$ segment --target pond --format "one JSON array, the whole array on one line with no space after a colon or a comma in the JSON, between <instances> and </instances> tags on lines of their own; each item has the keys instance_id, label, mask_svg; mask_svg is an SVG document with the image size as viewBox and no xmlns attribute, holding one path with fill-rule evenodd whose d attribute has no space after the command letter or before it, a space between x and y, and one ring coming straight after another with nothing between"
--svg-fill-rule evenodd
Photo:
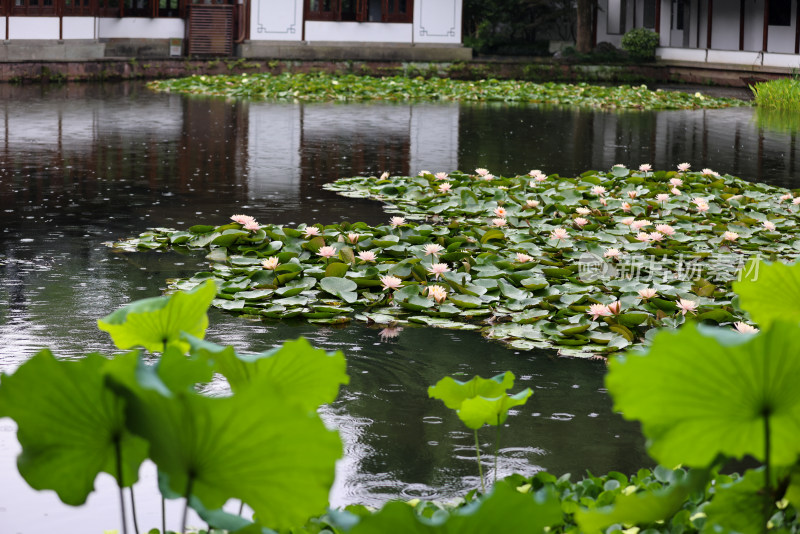
<instances>
[{"instance_id":1,"label":"pond","mask_svg":"<svg viewBox=\"0 0 800 534\"><path fill-rule=\"evenodd\" d=\"M567 176L620 163L632 166L650 162L657 169L670 169L682 161L752 180L797 188L799 142L795 136L761 129L749 108L701 111L617 112L497 105L410 104L279 104L235 102L152 93L139 84L41 86L0 86L0 216L3 232L0 236L0 371L11 372L44 346L65 359L93 351L110 353L114 345L96 326L96 319L133 300L160 294L169 278L189 276L205 263L201 255L115 252L104 244L157 226L186 227L198 223L221 224L235 213L247 213L263 223L288 224L349 221L384 222L388 216L376 202L342 197L321 188L341 176L485 168L496 174L521 174L535 168ZM637 426L614 414L603 386L603 362L559 358L556 351L516 352L473 333L411 327L392 334L356 323L342 328L316 327L300 322L254 322L212 310L208 339L256 353L304 335L317 347L345 352L351 381L335 403L322 409L326 423L340 429L346 448L331 495L332 506L361 503L377 506L391 498L449 499L478 485L472 436L440 402L427 399L426 388L446 375L489 376L511 370L518 376L514 392L531 386L535 396L512 414L503 430L497 476L546 470L555 474L618 471L629 473L650 464ZM0 421L0 520L4 532L97 532L119 526L117 501L108 476L98 480L98 491L82 509L64 508L51 492L35 493L16 475L14 424L6 418ZM136 500L142 529L158 526L160 518L152 466L146 467ZM493 432L482 434L486 466L491 469Z\"/></svg>"}]
</instances>

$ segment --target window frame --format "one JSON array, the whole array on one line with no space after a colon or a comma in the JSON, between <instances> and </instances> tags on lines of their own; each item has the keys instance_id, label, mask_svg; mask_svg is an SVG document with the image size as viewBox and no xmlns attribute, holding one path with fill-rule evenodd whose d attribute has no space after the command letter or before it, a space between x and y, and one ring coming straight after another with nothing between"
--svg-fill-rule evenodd
<instances>
[{"instance_id":1,"label":"window frame","mask_svg":"<svg viewBox=\"0 0 800 534\"><path fill-rule=\"evenodd\" d=\"M406 9L405 13L399 10L402 0L381 0L381 16L380 20L369 21L369 0L352 0L356 2L354 18L344 17L342 12L343 0L304 0L304 8L303 17L304 21L351 22L394 23L413 23L413 0L405 0ZM329 9L324 9L324 2L329 2ZM318 9L311 9L316 5ZM392 9L390 13L390 1Z\"/></svg>"}]
</instances>

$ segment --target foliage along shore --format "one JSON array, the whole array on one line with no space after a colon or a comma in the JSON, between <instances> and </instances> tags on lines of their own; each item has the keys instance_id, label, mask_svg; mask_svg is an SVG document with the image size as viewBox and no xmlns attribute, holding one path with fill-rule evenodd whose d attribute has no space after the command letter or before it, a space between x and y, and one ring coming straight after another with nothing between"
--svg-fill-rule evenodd
<instances>
[{"instance_id":1,"label":"foliage along shore","mask_svg":"<svg viewBox=\"0 0 800 534\"><path fill-rule=\"evenodd\" d=\"M750 105L739 99L709 97L698 93L691 94L678 91L649 90L646 86L603 86L586 84L540 83L512 80L482 79L476 82L434 77L380 77L352 75L304 74L280 74L260 73L245 75L196 75L184 78L148 82L148 88L159 91L226 97L277 101L334 102L387 101L495 102L562 105L612 109L668 110L719 108Z\"/></svg>"},{"instance_id":2,"label":"foliage along shore","mask_svg":"<svg viewBox=\"0 0 800 534\"><path fill-rule=\"evenodd\" d=\"M220 288L213 306L248 316L278 319L296 317L320 324L341 324L354 320L385 326L389 335L397 325L419 324L437 327L474 330L519 350L556 346L563 354L583 356L605 354L649 343L658 327L676 328L687 321L708 322L747 332L755 329L734 299L730 284L744 271L756 276L754 264L744 269L753 255L789 262L796 260L800 199L785 189L753 183L707 169L695 173L682 163L678 171L652 171L647 164L634 171L618 164L609 171L588 171L573 179L534 171L524 176L501 177L479 168L474 174L421 172L418 176L355 177L340 180L326 187L347 196L373 198L388 203L389 212L398 213L385 224L373 227L361 222L291 227L260 223L243 214L222 225L196 225L184 230L156 229L113 244L124 251L174 249L206 251L210 269L169 283L171 290L187 290L213 278Z\"/></svg>"}]
</instances>

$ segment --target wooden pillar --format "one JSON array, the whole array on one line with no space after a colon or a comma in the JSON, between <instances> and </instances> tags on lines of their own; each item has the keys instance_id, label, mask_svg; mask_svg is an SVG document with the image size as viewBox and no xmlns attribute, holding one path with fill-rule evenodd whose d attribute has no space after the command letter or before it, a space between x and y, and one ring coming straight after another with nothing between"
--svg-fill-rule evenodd
<instances>
[{"instance_id":1,"label":"wooden pillar","mask_svg":"<svg viewBox=\"0 0 800 534\"><path fill-rule=\"evenodd\" d=\"M795 54L800 54L800 0L798 0L797 4L796 13L796 20L795 25L796 29L795 44Z\"/></svg>"},{"instance_id":2,"label":"wooden pillar","mask_svg":"<svg viewBox=\"0 0 800 534\"><path fill-rule=\"evenodd\" d=\"M655 30L659 35L659 41L660 41L661 29L661 8L662 0L656 0L655 21Z\"/></svg>"},{"instance_id":3,"label":"wooden pillar","mask_svg":"<svg viewBox=\"0 0 800 534\"><path fill-rule=\"evenodd\" d=\"M740 51L744 50L744 40L745 18L745 0L740 0L740 8L739 31L739 49Z\"/></svg>"},{"instance_id":4,"label":"wooden pillar","mask_svg":"<svg viewBox=\"0 0 800 534\"><path fill-rule=\"evenodd\" d=\"M594 0L592 4L592 32L591 45L593 50L597 45L597 37L598 15L598 0Z\"/></svg>"},{"instance_id":5,"label":"wooden pillar","mask_svg":"<svg viewBox=\"0 0 800 534\"><path fill-rule=\"evenodd\" d=\"M712 32L713 4L713 0L708 0L707 9L707 37L706 48L710 50L712 43Z\"/></svg>"},{"instance_id":6,"label":"wooden pillar","mask_svg":"<svg viewBox=\"0 0 800 534\"><path fill-rule=\"evenodd\" d=\"M768 33L769 11L769 0L764 0L763 25L763 32L762 51L766 52L768 48Z\"/></svg>"}]
</instances>

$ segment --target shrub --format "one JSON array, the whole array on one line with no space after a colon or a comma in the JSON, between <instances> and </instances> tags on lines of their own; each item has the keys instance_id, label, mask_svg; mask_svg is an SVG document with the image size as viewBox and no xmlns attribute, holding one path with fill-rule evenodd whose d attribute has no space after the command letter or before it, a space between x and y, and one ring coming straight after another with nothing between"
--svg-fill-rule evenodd
<instances>
[{"instance_id":1,"label":"shrub","mask_svg":"<svg viewBox=\"0 0 800 534\"><path fill-rule=\"evenodd\" d=\"M622 48L628 52L632 59L643 61L652 61L655 57L655 50L659 43L659 34L644 28L635 28L626 33L623 37L621 42Z\"/></svg>"},{"instance_id":2,"label":"shrub","mask_svg":"<svg viewBox=\"0 0 800 534\"><path fill-rule=\"evenodd\" d=\"M793 77L758 83L750 87L754 94L756 104L760 107L779 110L787 110L800 111L800 79Z\"/></svg>"}]
</instances>

